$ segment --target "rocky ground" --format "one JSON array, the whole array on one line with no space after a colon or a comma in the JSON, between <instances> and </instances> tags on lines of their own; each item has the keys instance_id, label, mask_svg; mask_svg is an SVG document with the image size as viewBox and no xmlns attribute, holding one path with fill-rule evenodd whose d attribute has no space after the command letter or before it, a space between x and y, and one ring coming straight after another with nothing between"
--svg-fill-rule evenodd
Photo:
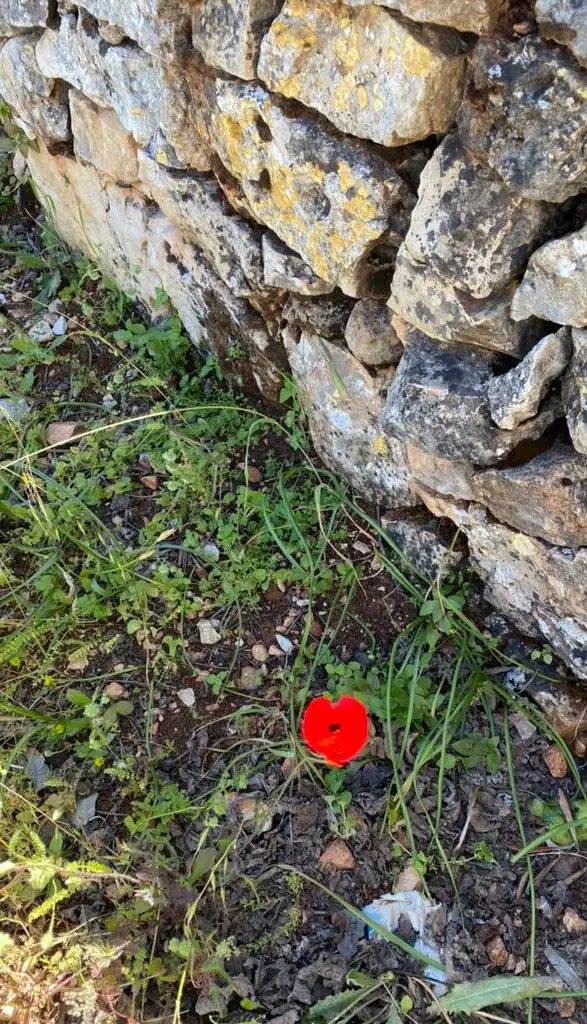
<instances>
[{"instance_id":1,"label":"rocky ground","mask_svg":"<svg viewBox=\"0 0 587 1024\"><path fill-rule=\"evenodd\" d=\"M583 786L587 704L547 648L535 648L485 605L450 524L359 504L311 453L295 391L284 382L281 407L269 409L231 389L214 362L195 358L177 322L148 322L87 260L68 254L5 168L2 189L0 558L1 914L0 1021L146 1024L197 1021L271 1024L486 1020L586 1022L587 805ZM310 695L358 696L370 711L371 737L364 754L345 769L329 769L300 742L299 719ZM386 893L406 893L412 909L380 935L368 931L361 910ZM422 957L441 961L443 988L427 972Z\"/></svg>"}]
</instances>

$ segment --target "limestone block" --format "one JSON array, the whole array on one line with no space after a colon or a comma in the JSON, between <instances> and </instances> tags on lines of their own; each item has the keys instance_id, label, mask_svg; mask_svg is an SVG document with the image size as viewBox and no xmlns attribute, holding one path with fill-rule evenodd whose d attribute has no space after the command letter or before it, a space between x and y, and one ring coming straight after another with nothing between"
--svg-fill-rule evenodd
<instances>
[{"instance_id":1,"label":"limestone block","mask_svg":"<svg viewBox=\"0 0 587 1024\"><path fill-rule=\"evenodd\" d=\"M587 454L587 330L572 330L573 351L570 366L562 381L562 394L563 404L571 439L575 448L583 454Z\"/></svg>"},{"instance_id":2,"label":"limestone block","mask_svg":"<svg viewBox=\"0 0 587 1024\"><path fill-rule=\"evenodd\" d=\"M519 320L534 315L556 323L580 327L587 325L587 224L580 229L565 236L546 243L531 256L526 272L512 301L512 318Z\"/></svg>"},{"instance_id":3,"label":"limestone block","mask_svg":"<svg viewBox=\"0 0 587 1024\"><path fill-rule=\"evenodd\" d=\"M583 0L536 0L536 17L543 37L568 47L580 64L587 67L587 9Z\"/></svg>"},{"instance_id":4,"label":"limestone block","mask_svg":"<svg viewBox=\"0 0 587 1024\"><path fill-rule=\"evenodd\" d=\"M513 620L524 633L541 633L580 678L587 678L587 549L572 550L549 544L494 521L481 505L475 504L465 507L444 500L441 514L448 515L464 532L468 541L471 560L485 583L485 593L488 600ZM428 505L429 495L421 490L422 496Z\"/></svg>"},{"instance_id":5,"label":"limestone block","mask_svg":"<svg viewBox=\"0 0 587 1024\"><path fill-rule=\"evenodd\" d=\"M403 345L393 326L391 310L383 303L375 300L363 299L356 303L345 328L345 339L351 353L364 365L372 367L391 365L397 365L403 353Z\"/></svg>"},{"instance_id":6,"label":"limestone block","mask_svg":"<svg viewBox=\"0 0 587 1024\"><path fill-rule=\"evenodd\" d=\"M465 58L457 39L447 31L420 27L397 18L382 7L372 5L353 8L326 0L288 0L262 42L258 74L270 89L317 109L342 131L389 146L400 146L448 130L454 119L463 94Z\"/></svg>"},{"instance_id":7,"label":"limestone block","mask_svg":"<svg viewBox=\"0 0 587 1024\"><path fill-rule=\"evenodd\" d=\"M473 480L474 467L465 462L446 459L422 450L409 443L406 447L406 455L408 467L414 480L428 489L444 495L448 495L458 500L472 500L477 496Z\"/></svg>"},{"instance_id":8,"label":"limestone block","mask_svg":"<svg viewBox=\"0 0 587 1024\"><path fill-rule=\"evenodd\" d=\"M163 211L167 217L182 233L186 239L201 250L218 275L236 296L246 296L256 291L264 290L263 264L261 244L261 229L242 218L231 209L221 189L213 178L196 172L169 172L141 152L139 159L141 184Z\"/></svg>"},{"instance_id":9,"label":"limestone block","mask_svg":"<svg viewBox=\"0 0 587 1024\"><path fill-rule=\"evenodd\" d=\"M340 473L364 495L389 507L410 506L418 503L409 486L409 477L401 443L383 438L379 422L384 403L375 380L349 352L310 332L303 332L298 343L290 342L288 348L290 363L309 421L312 438L317 451L330 469Z\"/></svg>"},{"instance_id":10,"label":"limestone block","mask_svg":"<svg viewBox=\"0 0 587 1024\"><path fill-rule=\"evenodd\" d=\"M71 89L69 96L72 130L74 141L74 151L77 157L90 163L101 172L113 179L121 182L134 183L138 178L137 146L129 132L124 129L114 110L99 107L77 90Z\"/></svg>"},{"instance_id":11,"label":"limestone block","mask_svg":"<svg viewBox=\"0 0 587 1024\"><path fill-rule=\"evenodd\" d=\"M35 45L40 33L33 31L29 34L13 36L0 46L0 95L13 111L20 125L30 137L38 136L49 143L67 142L71 137L66 89L62 83L55 82L53 77L44 75L38 65L35 53Z\"/></svg>"},{"instance_id":12,"label":"limestone block","mask_svg":"<svg viewBox=\"0 0 587 1024\"><path fill-rule=\"evenodd\" d=\"M141 147L146 148L160 124L160 107L163 90L161 69L149 54L135 46L107 46L99 35L94 22L86 17L67 14L61 18L58 28L48 28L39 39L36 46L36 56L41 71L49 78L64 80L99 105L114 109L124 128L131 133Z\"/></svg>"},{"instance_id":13,"label":"limestone block","mask_svg":"<svg viewBox=\"0 0 587 1024\"><path fill-rule=\"evenodd\" d=\"M568 328L562 328L557 332L546 336L537 343L517 366L491 381L488 387L488 393L491 416L494 422L503 429L513 429L537 414L540 406L553 381L560 377L568 364L571 353L571 336Z\"/></svg>"},{"instance_id":14,"label":"limestone block","mask_svg":"<svg viewBox=\"0 0 587 1024\"><path fill-rule=\"evenodd\" d=\"M269 286L284 289L308 296L326 294L332 291L332 286L318 278L300 256L283 243L273 232L268 231L263 234L262 245L264 272L264 281Z\"/></svg>"},{"instance_id":15,"label":"limestone block","mask_svg":"<svg viewBox=\"0 0 587 1024\"><path fill-rule=\"evenodd\" d=\"M511 319L511 305L516 286L514 282L502 291L485 299L476 299L466 292L456 290L449 281L439 276L424 263L418 263L412 259L403 244L397 255L389 305L403 319L428 335L442 341L470 344L516 356L524 355L528 341L535 334L537 321L533 320L520 324Z\"/></svg>"},{"instance_id":16,"label":"limestone block","mask_svg":"<svg viewBox=\"0 0 587 1024\"><path fill-rule=\"evenodd\" d=\"M51 5L50 0L0 0L0 37L7 37L36 28L45 26L49 17Z\"/></svg>"},{"instance_id":17,"label":"limestone block","mask_svg":"<svg viewBox=\"0 0 587 1024\"><path fill-rule=\"evenodd\" d=\"M560 203L587 188L587 73L578 66L566 49L546 44L532 36L516 42L498 37L479 42L473 54L468 88L458 116L458 123L463 143L469 150L488 163L510 186L528 199Z\"/></svg>"},{"instance_id":18,"label":"limestone block","mask_svg":"<svg viewBox=\"0 0 587 1024\"><path fill-rule=\"evenodd\" d=\"M102 36L109 41L118 42L121 34L136 42L141 48L149 53L167 59L172 59L186 50L190 35L192 4L191 0L128 0L85 0L81 6L91 15L110 28L110 32Z\"/></svg>"},{"instance_id":19,"label":"limestone block","mask_svg":"<svg viewBox=\"0 0 587 1024\"><path fill-rule=\"evenodd\" d=\"M312 119L286 114L263 88L222 80L208 81L205 90L204 110L210 146L216 151L229 173L238 180L254 218L271 228L286 244L303 258L318 276L332 286L341 283L347 293L352 294L359 289L370 251L388 234L391 223L403 219L407 228L411 200L410 190L383 158L366 150L361 143L331 135Z\"/></svg>"},{"instance_id":20,"label":"limestone block","mask_svg":"<svg viewBox=\"0 0 587 1024\"><path fill-rule=\"evenodd\" d=\"M568 547L587 546L587 461L569 445L558 444L524 464L506 469L494 469L475 475L475 485L479 501L489 508L496 519L532 536L541 538L551 544Z\"/></svg>"},{"instance_id":21,"label":"limestone block","mask_svg":"<svg viewBox=\"0 0 587 1024\"><path fill-rule=\"evenodd\" d=\"M406 249L414 260L426 263L456 289L464 290L480 300L504 288L524 267L529 255L543 237L546 226L556 208L549 204L526 199L507 186L495 172L467 154L457 135L450 135L443 140L422 172L417 202L405 241Z\"/></svg>"},{"instance_id":22,"label":"limestone block","mask_svg":"<svg viewBox=\"0 0 587 1024\"><path fill-rule=\"evenodd\" d=\"M453 27L461 31L483 35L490 34L504 6L504 0L347 0L350 6L356 6L374 2L379 5L399 11L405 16L413 21Z\"/></svg>"},{"instance_id":23,"label":"limestone block","mask_svg":"<svg viewBox=\"0 0 587 1024\"><path fill-rule=\"evenodd\" d=\"M281 0L202 0L201 6L195 11L193 29L193 45L202 55L207 64L237 77L247 80L254 79L257 74L257 66L261 42L269 24L279 11Z\"/></svg>"},{"instance_id":24,"label":"limestone block","mask_svg":"<svg viewBox=\"0 0 587 1024\"><path fill-rule=\"evenodd\" d=\"M560 402L554 398L546 402L539 415L512 430L501 430L491 421L487 389L498 366L495 356L482 350L441 344L414 330L404 338L406 348L388 393L383 422L384 433L444 458L487 465L500 461L523 442L540 437L561 414Z\"/></svg>"}]
</instances>

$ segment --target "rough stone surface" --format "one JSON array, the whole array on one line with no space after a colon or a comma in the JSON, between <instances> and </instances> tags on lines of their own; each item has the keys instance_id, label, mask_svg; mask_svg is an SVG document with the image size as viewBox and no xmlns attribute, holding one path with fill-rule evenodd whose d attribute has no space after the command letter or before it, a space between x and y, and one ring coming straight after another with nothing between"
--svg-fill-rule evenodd
<instances>
[{"instance_id":1,"label":"rough stone surface","mask_svg":"<svg viewBox=\"0 0 587 1024\"><path fill-rule=\"evenodd\" d=\"M416 483L421 484L428 489L444 495L449 495L459 500L473 500L476 496L476 491L474 483L474 467L466 462L451 460L429 453L409 444L406 447L406 457L409 470Z\"/></svg>"},{"instance_id":2,"label":"rough stone surface","mask_svg":"<svg viewBox=\"0 0 587 1024\"><path fill-rule=\"evenodd\" d=\"M506 183L528 199L561 202L587 188L587 73L580 68L566 49L546 44L533 36L519 41L511 41L501 38L480 41L474 52L467 95L459 113L458 122L464 145L495 169Z\"/></svg>"},{"instance_id":3,"label":"rough stone surface","mask_svg":"<svg viewBox=\"0 0 587 1024\"><path fill-rule=\"evenodd\" d=\"M0 0L0 37L7 37L39 27L45 26L49 17L51 4L49 0Z\"/></svg>"},{"instance_id":4,"label":"rough stone surface","mask_svg":"<svg viewBox=\"0 0 587 1024\"><path fill-rule=\"evenodd\" d=\"M475 476L475 485L479 501L486 505L497 519L523 532L560 546L576 547L587 545L587 462L571 446L559 444L522 465L504 469L492 469Z\"/></svg>"},{"instance_id":5,"label":"rough stone surface","mask_svg":"<svg viewBox=\"0 0 587 1024\"><path fill-rule=\"evenodd\" d=\"M541 246L530 258L528 267L512 301L512 317L518 321L533 315L557 323L580 327L587 325L587 225L578 230Z\"/></svg>"},{"instance_id":6,"label":"rough stone surface","mask_svg":"<svg viewBox=\"0 0 587 1024\"><path fill-rule=\"evenodd\" d=\"M183 0L84 0L83 7L87 12L109 27L110 41L119 41L121 34L138 43L141 48L152 54L168 59L180 54L187 48L191 27L191 5ZM118 28L117 35L112 33Z\"/></svg>"},{"instance_id":7,"label":"rough stone surface","mask_svg":"<svg viewBox=\"0 0 587 1024\"><path fill-rule=\"evenodd\" d=\"M283 309L283 317L286 322L303 329L308 328L313 332L329 339L342 339L348 320L353 308L352 300L338 292L330 296L313 298L294 295L290 296Z\"/></svg>"},{"instance_id":8,"label":"rough stone surface","mask_svg":"<svg viewBox=\"0 0 587 1024\"><path fill-rule=\"evenodd\" d=\"M132 183L138 179L138 170L137 147L130 133L125 130L114 111L99 107L77 90L71 89L69 95L71 125L74 142L74 151L77 157L90 163L100 171L116 181Z\"/></svg>"},{"instance_id":9,"label":"rough stone surface","mask_svg":"<svg viewBox=\"0 0 587 1024\"><path fill-rule=\"evenodd\" d=\"M485 583L486 598L511 618L524 633L542 634L580 678L587 679L587 550L583 547L574 552L568 548L554 546L494 521L481 505L471 504L467 508L444 500L441 514L448 515L464 532L468 541L471 560ZM438 500L422 492L422 496L439 510Z\"/></svg>"},{"instance_id":10,"label":"rough stone surface","mask_svg":"<svg viewBox=\"0 0 587 1024\"><path fill-rule=\"evenodd\" d=\"M571 337L569 328L561 328L558 332L548 335L539 341L516 367L502 375L490 381L488 389L489 402L492 420L502 429L513 429L537 414L541 404L553 381L560 377L568 364L571 353Z\"/></svg>"},{"instance_id":11,"label":"rough stone surface","mask_svg":"<svg viewBox=\"0 0 587 1024\"><path fill-rule=\"evenodd\" d=\"M504 288L524 267L528 256L542 238L553 208L547 204L525 199L506 185L494 171L467 155L457 135L450 135L439 145L421 175L418 199L405 240L405 247L413 260L426 263L456 289L464 290L480 300Z\"/></svg>"},{"instance_id":12,"label":"rough stone surface","mask_svg":"<svg viewBox=\"0 0 587 1024\"><path fill-rule=\"evenodd\" d=\"M572 330L573 351L570 366L562 381L562 394L563 404L571 439L576 450L587 456L587 330L576 330Z\"/></svg>"},{"instance_id":13,"label":"rough stone surface","mask_svg":"<svg viewBox=\"0 0 587 1024\"><path fill-rule=\"evenodd\" d=\"M487 387L499 365L489 353L464 347L458 349L434 341L415 330L406 338L406 349L388 393L383 423L386 434L409 442L431 453L446 458L488 465L505 457L524 441L540 437L560 413L560 403L555 400L546 403L540 414L514 430L504 431L495 426L490 417Z\"/></svg>"},{"instance_id":14,"label":"rough stone surface","mask_svg":"<svg viewBox=\"0 0 587 1024\"><path fill-rule=\"evenodd\" d=\"M272 232L265 232L262 239L263 269L265 284L269 286L292 291L302 295L313 296L326 294L332 291L332 287L315 275L312 270L299 255L291 250Z\"/></svg>"},{"instance_id":15,"label":"rough stone surface","mask_svg":"<svg viewBox=\"0 0 587 1024\"><path fill-rule=\"evenodd\" d=\"M219 276L236 296L245 296L264 288L263 265L260 229L243 219L231 209L222 191L214 179L196 172L178 172L171 174L155 161L140 154L140 182L172 223L181 230L187 240L200 248Z\"/></svg>"},{"instance_id":16,"label":"rough stone surface","mask_svg":"<svg viewBox=\"0 0 587 1024\"><path fill-rule=\"evenodd\" d=\"M38 136L49 143L67 142L70 138L69 110L65 86L42 72L36 60L35 45L39 36L38 31L8 39L0 48L0 95L12 109L21 127L31 137Z\"/></svg>"},{"instance_id":17,"label":"rough stone surface","mask_svg":"<svg viewBox=\"0 0 587 1024\"><path fill-rule=\"evenodd\" d=\"M418 503L411 490L402 447L399 443L383 438L379 423L384 404L376 384L368 373L351 354L319 336L304 331L298 343L289 345L289 358L309 420L312 438L318 452L328 466L343 475L365 495L390 507L410 506Z\"/></svg>"},{"instance_id":18,"label":"rough stone surface","mask_svg":"<svg viewBox=\"0 0 587 1024\"><path fill-rule=\"evenodd\" d=\"M494 26L500 12L504 5L503 0L373 0L379 5L397 10L413 21L453 27L461 31L484 35L488 34ZM372 0L348 0L349 6L357 6L372 2Z\"/></svg>"},{"instance_id":19,"label":"rough stone surface","mask_svg":"<svg viewBox=\"0 0 587 1024\"><path fill-rule=\"evenodd\" d=\"M536 0L536 17L539 24L541 35L547 39L557 42L568 47L576 58L583 66L587 66L587 10L583 0Z\"/></svg>"},{"instance_id":20,"label":"rough stone surface","mask_svg":"<svg viewBox=\"0 0 587 1024\"><path fill-rule=\"evenodd\" d=\"M204 0L194 16L193 44L208 64L232 75L248 80L256 78L260 46L264 35L271 21L279 11L280 0Z\"/></svg>"},{"instance_id":21,"label":"rough stone surface","mask_svg":"<svg viewBox=\"0 0 587 1024\"><path fill-rule=\"evenodd\" d=\"M150 55L135 46L107 46L100 37L93 22L86 17L70 14L62 16L58 29L48 28L37 42L36 55L40 69L47 78L63 79L98 104L114 109L125 129L131 133L140 146L146 147L156 132L160 121L160 108L163 89L161 71Z\"/></svg>"},{"instance_id":22,"label":"rough stone surface","mask_svg":"<svg viewBox=\"0 0 587 1024\"><path fill-rule=\"evenodd\" d=\"M403 552L411 564L420 575L433 582L440 581L449 574L457 570L464 560L463 552L452 549L438 537L438 524L433 522L425 524L411 522L407 520L390 520L383 517L381 524L388 536Z\"/></svg>"},{"instance_id":23,"label":"rough stone surface","mask_svg":"<svg viewBox=\"0 0 587 1024\"><path fill-rule=\"evenodd\" d=\"M270 339L261 316L244 300L234 296L198 250L184 240L163 213L146 202L145 197L134 189L101 182L94 169L66 157L53 157L41 146L38 152L31 150L28 155L29 169L42 197L50 197L59 232L72 248L85 253L100 264L125 292L135 292L148 308L156 309L160 291L168 295L194 344L201 349L215 354L228 375L242 377L241 384L254 381L267 398L277 399L281 385L281 368L285 366L285 356L279 343Z\"/></svg>"},{"instance_id":24,"label":"rough stone surface","mask_svg":"<svg viewBox=\"0 0 587 1024\"><path fill-rule=\"evenodd\" d=\"M449 129L459 107L464 81L465 58L457 38L442 30L427 29L399 19L383 8L372 5L353 8L326 0L288 0L262 42L258 74L270 89L297 100L320 111L341 130L389 146L403 145Z\"/></svg>"},{"instance_id":25,"label":"rough stone surface","mask_svg":"<svg viewBox=\"0 0 587 1024\"><path fill-rule=\"evenodd\" d=\"M383 303L365 298L356 303L346 325L344 335L350 352L365 365L371 367L394 365L398 363L403 353L403 345L393 327L391 310Z\"/></svg>"},{"instance_id":26,"label":"rough stone surface","mask_svg":"<svg viewBox=\"0 0 587 1024\"><path fill-rule=\"evenodd\" d=\"M257 86L218 80L207 85L209 140L227 169L239 181L255 218L268 226L309 264L318 276L330 284L340 284L347 293L356 294L360 291L361 276L368 253L387 233L392 219L405 214L406 224L411 203L409 189L384 159L367 151L361 144L331 135L309 118L288 116L272 100L268 93Z\"/></svg>"},{"instance_id":27,"label":"rough stone surface","mask_svg":"<svg viewBox=\"0 0 587 1024\"><path fill-rule=\"evenodd\" d=\"M14 399L5 399L0 399L0 426L3 422L14 423L18 423L27 419L31 411L30 407L26 401L22 398Z\"/></svg>"},{"instance_id":28,"label":"rough stone surface","mask_svg":"<svg viewBox=\"0 0 587 1024\"><path fill-rule=\"evenodd\" d=\"M537 323L534 319L524 323L514 322L510 316L512 298L515 291L515 283L510 284L501 292L484 299L477 299L465 292L456 290L450 282L438 275L425 264L412 260L404 244L397 255L389 305L403 319L428 335L442 341L469 344L519 357L524 354L537 329Z\"/></svg>"}]
</instances>

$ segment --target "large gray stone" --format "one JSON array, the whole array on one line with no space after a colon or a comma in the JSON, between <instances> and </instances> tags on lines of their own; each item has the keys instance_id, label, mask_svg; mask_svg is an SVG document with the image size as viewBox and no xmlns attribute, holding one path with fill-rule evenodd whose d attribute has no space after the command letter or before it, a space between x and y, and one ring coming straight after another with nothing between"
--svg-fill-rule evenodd
<instances>
[{"instance_id":1,"label":"large gray stone","mask_svg":"<svg viewBox=\"0 0 587 1024\"><path fill-rule=\"evenodd\" d=\"M435 513L449 516L464 532L468 542L471 561L485 583L485 593L488 600L513 620L523 633L543 636L580 678L587 678L587 548L581 548L575 551L565 547L555 546L494 521L489 512L477 503L467 506L446 500L439 502L439 496L421 489L419 493Z\"/></svg>"},{"instance_id":2,"label":"large gray stone","mask_svg":"<svg viewBox=\"0 0 587 1024\"><path fill-rule=\"evenodd\" d=\"M304 260L281 241L273 232L268 231L263 234L262 243L264 278L266 285L295 292L301 295L312 296L327 294L332 291L332 287L315 275L312 270Z\"/></svg>"},{"instance_id":3,"label":"large gray stone","mask_svg":"<svg viewBox=\"0 0 587 1024\"><path fill-rule=\"evenodd\" d=\"M50 0L0 0L0 37L7 37L39 27L44 27L50 15L51 5Z\"/></svg>"},{"instance_id":4,"label":"large gray stone","mask_svg":"<svg viewBox=\"0 0 587 1024\"><path fill-rule=\"evenodd\" d=\"M560 377L568 364L571 353L571 337L569 328L561 328L558 332L548 335L539 341L518 365L504 374L491 380L488 387L489 402L492 420L502 429L513 429L537 414L541 404L553 381Z\"/></svg>"},{"instance_id":5,"label":"large gray stone","mask_svg":"<svg viewBox=\"0 0 587 1024\"><path fill-rule=\"evenodd\" d=\"M259 64L259 76L271 90L295 99L320 111L340 130L389 146L399 146L448 130L454 120L464 85L465 57L457 37L444 30L420 27L396 17L383 8L372 5L353 8L326 0L287 0L262 43Z\"/></svg>"},{"instance_id":6,"label":"large gray stone","mask_svg":"<svg viewBox=\"0 0 587 1024\"><path fill-rule=\"evenodd\" d=\"M25 421L30 415L31 409L25 399L21 398L11 399L4 398L0 400L0 427L3 423L15 424Z\"/></svg>"},{"instance_id":7,"label":"large gray stone","mask_svg":"<svg viewBox=\"0 0 587 1024\"><path fill-rule=\"evenodd\" d=\"M23 35L17 35L9 39L0 46L0 95L12 110L20 126L29 137L39 137L49 143L60 143L69 141L71 137L67 92L62 82L56 82L53 77L44 75L36 60L35 45L41 33L36 31Z\"/></svg>"},{"instance_id":8,"label":"large gray stone","mask_svg":"<svg viewBox=\"0 0 587 1024\"><path fill-rule=\"evenodd\" d=\"M191 6L184 0L83 0L83 4L79 4L91 15L110 28L109 39L116 40L126 37L136 42L143 50L166 59L173 59L186 50L191 31ZM114 28L120 30L116 36L111 33Z\"/></svg>"},{"instance_id":9,"label":"large gray stone","mask_svg":"<svg viewBox=\"0 0 587 1024\"><path fill-rule=\"evenodd\" d=\"M576 58L583 66L587 66L587 6L584 0L536 0L536 16L542 36L568 47Z\"/></svg>"},{"instance_id":10,"label":"large gray stone","mask_svg":"<svg viewBox=\"0 0 587 1024\"><path fill-rule=\"evenodd\" d=\"M290 341L288 345L290 365L309 419L310 430L315 447L327 466L341 474L364 495L389 507L411 506L418 503L411 490L402 445L392 439L386 439L381 432L380 424L383 402L377 383L349 352L312 333L303 332L298 343Z\"/></svg>"},{"instance_id":11,"label":"large gray stone","mask_svg":"<svg viewBox=\"0 0 587 1024\"><path fill-rule=\"evenodd\" d=\"M458 116L458 123L464 145L498 172L505 182L526 198L560 203L587 188L587 72L581 69L565 49L547 44L532 36L516 42L498 37L490 40L481 40L474 51L468 90Z\"/></svg>"},{"instance_id":12,"label":"large gray stone","mask_svg":"<svg viewBox=\"0 0 587 1024\"><path fill-rule=\"evenodd\" d=\"M478 500L488 507L496 519L522 532L562 547L578 547L587 545L587 461L570 446L559 444L521 465L504 469L493 469L476 475L474 479Z\"/></svg>"},{"instance_id":13,"label":"large gray stone","mask_svg":"<svg viewBox=\"0 0 587 1024\"><path fill-rule=\"evenodd\" d=\"M404 244L397 255L389 305L403 319L428 335L442 341L470 344L516 356L522 356L537 332L537 322L533 319L522 324L513 321L510 315L512 298L515 291L515 283L508 285L504 290L485 299L476 299L466 292L455 289L449 281L439 276L424 263L418 263L411 258Z\"/></svg>"},{"instance_id":14,"label":"large gray stone","mask_svg":"<svg viewBox=\"0 0 587 1024\"><path fill-rule=\"evenodd\" d=\"M456 289L463 290L481 300L502 289L524 268L527 258L540 240L554 208L548 204L525 199L506 185L495 172L466 153L457 135L450 135L443 140L422 172L417 202L405 240L406 249L414 260L426 263Z\"/></svg>"},{"instance_id":15,"label":"large gray stone","mask_svg":"<svg viewBox=\"0 0 587 1024\"><path fill-rule=\"evenodd\" d=\"M379 242L386 241L392 224L397 231L399 219L407 226L412 203L411 191L383 158L360 143L328 133L312 119L286 113L265 90L257 86L217 79L207 79L203 101L209 142L232 176L238 180L254 218L271 228L287 245L301 256L321 279L332 285L338 284L350 295L359 291L370 252Z\"/></svg>"},{"instance_id":16,"label":"large gray stone","mask_svg":"<svg viewBox=\"0 0 587 1024\"><path fill-rule=\"evenodd\" d=\"M363 364L370 367L377 367L389 365L397 365L403 353L403 345L393 326L391 311L384 303L369 299L364 299L356 303L347 322L344 334L349 350Z\"/></svg>"},{"instance_id":17,"label":"large gray stone","mask_svg":"<svg viewBox=\"0 0 587 1024\"><path fill-rule=\"evenodd\" d=\"M246 80L254 79L257 75L257 67L261 42L269 25L278 12L282 0L204 0L194 13L193 44L202 55L206 63L227 73Z\"/></svg>"},{"instance_id":18,"label":"large gray stone","mask_svg":"<svg viewBox=\"0 0 587 1024\"><path fill-rule=\"evenodd\" d=\"M512 317L518 321L534 315L553 322L578 327L587 326L587 225L563 237L546 243L531 256L528 267L512 301Z\"/></svg>"},{"instance_id":19,"label":"large gray stone","mask_svg":"<svg viewBox=\"0 0 587 1024\"><path fill-rule=\"evenodd\" d=\"M83 93L97 104L114 109L125 129L130 132L141 147L146 148L159 127L163 87L161 70L151 56L136 46L109 46L101 39L92 20L82 15L66 14L61 19L57 28L48 28L39 39L36 46L36 57L42 73L50 79L62 79Z\"/></svg>"},{"instance_id":20,"label":"large gray stone","mask_svg":"<svg viewBox=\"0 0 587 1024\"><path fill-rule=\"evenodd\" d=\"M140 154L139 165L141 183L169 219L181 232L188 241L200 248L218 275L236 296L246 296L264 289L263 264L261 246L261 229L240 217L229 205L221 189L213 178L196 172L169 172L144 154Z\"/></svg>"},{"instance_id":21,"label":"large gray stone","mask_svg":"<svg viewBox=\"0 0 587 1024\"><path fill-rule=\"evenodd\" d=\"M561 415L560 402L555 399L549 400L537 416L513 430L501 430L491 421L487 389L499 365L495 357L479 349L446 345L433 340L414 330L404 340L407 346L388 394L383 423L385 434L408 442L426 451L445 458L487 465L500 461L524 441L537 438Z\"/></svg>"},{"instance_id":22,"label":"large gray stone","mask_svg":"<svg viewBox=\"0 0 587 1024\"><path fill-rule=\"evenodd\" d=\"M562 394L563 404L569 430L574 447L583 454L587 454L587 330L572 330L573 350L570 366L562 381Z\"/></svg>"},{"instance_id":23,"label":"large gray stone","mask_svg":"<svg viewBox=\"0 0 587 1024\"><path fill-rule=\"evenodd\" d=\"M504 6L504 0L374 0L379 5L399 11L405 16L413 21L453 27L461 31L481 35L490 34ZM350 6L358 6L373 2L373 0L346 0Z\"/></svg>"}]
</instances>

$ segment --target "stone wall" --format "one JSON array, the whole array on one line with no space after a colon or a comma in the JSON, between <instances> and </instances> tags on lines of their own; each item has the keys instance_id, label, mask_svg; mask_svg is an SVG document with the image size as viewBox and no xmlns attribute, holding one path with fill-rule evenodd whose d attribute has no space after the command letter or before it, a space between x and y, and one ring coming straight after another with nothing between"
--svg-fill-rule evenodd
<instances>
[{"instance_id":1,"label":"stone wall","mask_svg":"<svg viewBox=\"0 0 587 1024\"><path fill-rule=\"evenodd\" d=\"M581 677L587 676L587 7L570 0L537 0L536 6L501 0L174 0L0 0L0 92L31 141L27 164L40 196L67 242L94 258L122 286L153 308L164 291L198 349L214 352L225 368L275 401L288 366L298 383L319 454L369 498L390 508L424 503L436 514L449 516L462 528L491 599L527 631L543 634Z\"/></svg>"}]
</instances>

